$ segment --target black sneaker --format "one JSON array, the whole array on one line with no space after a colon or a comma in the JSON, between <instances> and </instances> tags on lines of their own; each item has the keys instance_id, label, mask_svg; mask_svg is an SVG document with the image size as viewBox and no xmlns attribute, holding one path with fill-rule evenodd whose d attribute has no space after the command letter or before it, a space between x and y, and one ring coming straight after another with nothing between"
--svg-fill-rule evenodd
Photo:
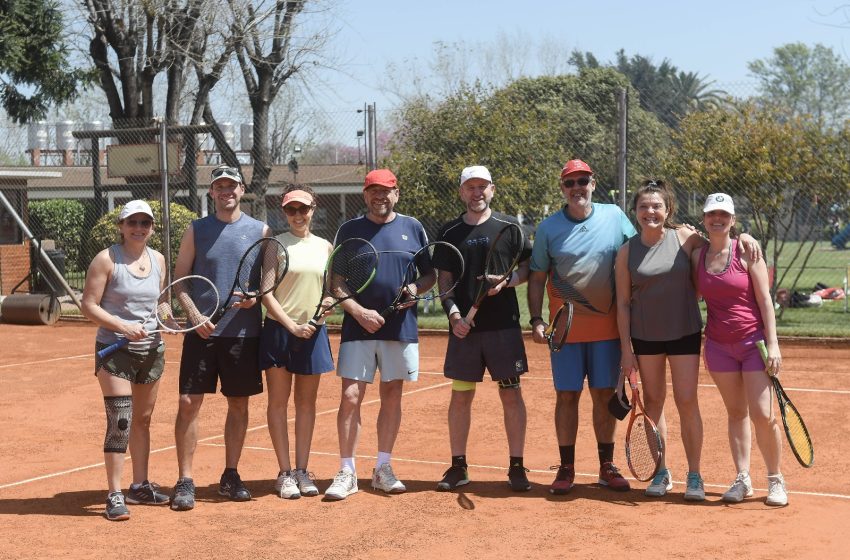
<instances>
[{"instance_id":1,"label":"black sneaker","mask_svg":"<svg viewBox=\"0 0 850 560\"><path fill-rule=\"evenodd\" d=\"M220 487L218 491L220 495L229 497L231 500L239 502L251 500L251 495L239 476L238 472L234 471L230 471L222 474L220 481Z\"/></svg>"},{"instance_id":2,"label":"black sneaker","mask_svg":"<svg viewBox=\"0 0 850 560\"><path fill-rule=\"evenodd\" d=\"M437 488L438 491L448 491L467 484L470 482L468 476L468 471L466 467L454 465L449 468L444 474L442 480L438 483Z\"/></svg>"},{"instance_id":3,"label":"black sneaker","mask_svg":"<svg viewBox=\"0 0 850 560\"><path fill-rule=\"evenodd\" d=\"M130 504L157 505L164 505L169 503L170 499L167 495L159 491L160 487L156 484L146 480L137 487L130 487L126 497L126 502Z\"/></svg>"},{"instance_id":4,"label":"black sneaker","mask_svg":"<svg viewBox=\"0 0 850 560\"><path fill-rule=\"evenodd\" d=\"M516 492L523 492L531 490L531 485L526 474L529 470L521 465L515 464L516 465L511 465L508 471L509 484L512 490Z\"/></svg>"},{"instance_id":5,"label":"black sneaker","mask_svg":"<svg viewBox=\"0 0 850 560\"><path fill-rule=\"evenodd\" d=\"M174 488L171 498L171 509L177 511L185 511L193 509L195 505L195 487L192 478L179 478Z\"/></svg>"},{"instance_id":6,"label":"black sneaker","mask_svg":"<svg viewBox=\"0 0 850 560\"><path fill-rule=\"evenodd\" d=\"M106 506L105 515L108 520L115 521L119 521L128 520L130 517L130 513L125 503L125 499L122 493L119 491L109 493L106 500Z\"/></svg>"}]
</instances>

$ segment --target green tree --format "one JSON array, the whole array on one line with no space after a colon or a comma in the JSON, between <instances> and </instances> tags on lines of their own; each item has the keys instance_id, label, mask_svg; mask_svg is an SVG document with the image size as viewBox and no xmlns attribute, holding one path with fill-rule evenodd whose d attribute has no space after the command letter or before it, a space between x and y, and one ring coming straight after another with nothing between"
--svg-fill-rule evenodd
<instances>
[{"instance_id":1,"label":"green tree","mask_svg":"<svg viewBox=\"0 0 850 560\"><path fill-rule=\"evenodd\" d=\"M81 202L74 200L59 200L31 201L28 206L31 221L30 225L32 230L39 239L52 239L56 241L57 248L63 250L67 256L66 264L69 269L77 271L85 270L88 263L81 260L81 249L84 227L85 207Z\"/></svg>"},{"instance_id":2,"label":"green tree","mask_svg":"<svg viewBox=\"0 0 850 560\"><path fill-rule=\"evenodd\" d=\"M87 81L87 75L83 70L69 68L67 47L65 43L63 17L56 0L0 0L0 100L4 109L13 121L21 124L44 118L51 105L69 102L75 99L79 86Z\"/></svg>"},{"instance_id":3,"label":"green tree","mask_svg":"<svg viewBox=\"0 0 850 560\"><path fill-rule=\"evenodd\" d=\"M577 157L587 160L597 172L600 184L596 195L604 201L615 178L615 154L617 123L616 94L629 83L625 77L610 68L588 68L575 75L520 79L501 89L487 88L479 84L464 87L456 94L436 103L422 97L403 106L387 164L398 172L403 191L399 209L421 219L430 230L462 211L457 196L457 180L463 167L474 164L484 164L492 171L497 187L496 208L510 214L523 214L534 221L564 203L558 185L558 173L565 160ZM633 166L645 172L655 170L654 151L665 147L669 141L669 130L653 115L641 109L634 93L629 100L630 156Z\"/></svg>"},{"instance_id":4,"label":"green tree","mask_svg":"<svg viewBox=\"0 0 850 560\"><path fill-rule=\"evenodd\" d=\"M838 126L850 116L850 66L829 47L818 44L810 47L802 43L792 43L775 48L772 57L747 63L749 70L759 83L760 101L772 107L782 116L809 115L825 126Z\"/></svg>"}]
</instances>

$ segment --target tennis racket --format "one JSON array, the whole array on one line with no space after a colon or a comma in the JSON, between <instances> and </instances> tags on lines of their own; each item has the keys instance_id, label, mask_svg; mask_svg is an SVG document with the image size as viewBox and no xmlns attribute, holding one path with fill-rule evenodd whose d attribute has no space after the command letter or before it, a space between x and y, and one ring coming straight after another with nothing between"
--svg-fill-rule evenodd
<instances>
[{"instance_id":1,"label":"tennis racket","mask_svg":"<svg viewBox=\"0 0 850 560\"><path fill-rule=\"evenodd\" d=\"M398 310L404 305L412 301L427 301L441 297L452 291L458 284L463 274L464 268L464 260L459 250L452 244L440 241L429 243L417 251L413 256L407 267L396 296L392 304L380 313L385 319ZM408 286L417 282L422 275L422 271L429 272L434 268L432 262L436 253L439 260L439 268L452 272L454 280L452 284L438 288L439 293L430 290L422 294L413 294L408 290Z\"/></svg>"},{"instance_id":2,"label":"tennis racket","mask_svg":"<svg viewBox=\"0 0 850 560\"><path fill-rule=\"evenodd\" d=\"M558 310L552 322L544 332L550 351L557 352L563 347L571 328L574 307L570 301L565 301L563 305Z\"/></svg>"},{"instance_id":3,"label":"tennis racket","mask_svg":"<svg viewBox=\"0 0 850 560\"><path fill-rule=\"evenodd\" d=\"M814 458L812 442L809 433L803 420L795 405L791 401L776 375L770 376L775 391L786 436L790 447L798 462L805 468L810 468L813 464ZM768 354L765 343L762 339L756 343L766 364Z\"/></svg>"},{"instance_id":4,"label":"tennis racket","mask_svg":"<svg viewBox=\"0 0 850 560\"><path fill-rule=\"evenodd\" d=\"M289 265L288 252L281 242L271 237L264 237L251 245L240 258L237 273L227 299L215 314L211 320L213 324L217 323L227 311L239 302L249 299L259 298L275 289L279 285L286 273Z\"/></svg>"},{"instance_id":5,"label":"tennis racket","mask_svg":"<svg viewBox=\"0 0 850 560\"><path fill-rule=\"evenodd\" d=\"M466 323L471 324L480 306L487 295L489 290L510 276L518 263L524 248L524 237L521 229L518 224L510 223L500 230L489 246L485 261L484 269L478 279L478 286L474 302L464 319Z\"/></svg>"},{"instance_id":6,"label":"tennis racket","mask_svg":"<svg viewBox=\"0 0 850 560\"><path fill-rule=\"evenodd\" d=\"M373 245L367 240L360 238L351 238L343 241L335 247L327 260L323 278L322 299L318 304L314 315L309 323L318 328L322 316L328 311L365 290L375 277L379 258L378 253Z\"/></svg>"},{"instance_id":7,"label":"tennis racket","mask_svg":"<svg viewBox=\"0 0 850 560\"><path fill-rule=\"evenodd\" d=\"M625 450L628 466L635 478L640 481L648 481L657 474L663 458L664 450L662 439L655 424L646 414L637 385L636 375L633 370L629 375L629 383L632 389L632 406L630 419L626 435Z\"/></svg>"},{"instance_id":8,"label":"tennis racket","mask_svg":"<svg viewBox=\"0 0 850 560\"><path fill-rule=\"evenodd\" d=\"M176 280L164 288L158 296L156 305L140 324L145 324L154 317L159 328L147 333L183 333L193 331L208 321L219 307L219 294L213 283L205 277L194 275L190 275ZM126 338L121 339L97 352L98 358L103 359L129 344L130 340ZM178 314L182 315L187 319L182 325L175 320ZM179 307L175 308L172 304L172 293Z\"/></svg>"}]
</instances>

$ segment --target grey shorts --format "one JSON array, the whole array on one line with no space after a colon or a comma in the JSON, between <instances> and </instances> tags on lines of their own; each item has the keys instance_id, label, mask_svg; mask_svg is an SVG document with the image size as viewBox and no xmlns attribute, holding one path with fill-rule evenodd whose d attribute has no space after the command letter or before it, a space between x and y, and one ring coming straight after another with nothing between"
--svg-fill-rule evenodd
<instances>
[{"instance_id":1,"label":"grey shorts","mask_svg":"<svg viewBox=\"0 0 850 560\"><path fill-rule=\"evenodd\" d=\"M119 349L102 360L95 355L95 376L99 370L103 369L112 375L129 381L136 384L150 384L160 379L163 373L165 364L165 344L161 343L150 350L138 351L131 350L126 346ZM101 350L111 345L96 342L95 353Z\"/></svg>"},{"instance_id":2,"label":"grey shorts","mask_svg":"<svg viewBox=\"0 0 850 560\"><path fill-rule=\"evenodd\" d=\"M345 342L340 345L339 355L337 363L337 375L342 378L369 383L374 381L376 370L380 370L380 380L386 382L399 380L406 381L418 381L419 360L418 343L408 342L377 340L358 340Z\"/></svg>"},{"instance_id":3,"label":"grey shorts","mask_svg":"<svg viewBox=\"0 0 850 560\"><path fill-rule=\"evenodd\" d=\"M450 379L473 382L482 382L485 368L494 381L509 379L520 375L528 371L527 359L521 330L517 327L495 331L471 332L464 338L460 339L450 333L444 368L444 375Z\"/></svg>"}]
</instances>

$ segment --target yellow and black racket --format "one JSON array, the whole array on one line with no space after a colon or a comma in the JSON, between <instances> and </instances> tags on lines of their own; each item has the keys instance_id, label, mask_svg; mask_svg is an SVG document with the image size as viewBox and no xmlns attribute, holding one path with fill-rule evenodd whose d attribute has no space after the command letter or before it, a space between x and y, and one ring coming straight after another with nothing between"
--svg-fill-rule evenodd
<instances>
[{"instance_id":1,"label":"yellow and black racket","mask_svg":"<svg viewBox=\"0 0 850 560\"><path fill-rule=\"evenodd\" d=\"M544 332L550 351L557 352L562 348L570 331L573 317L573 304L569 301L565 301L563 305L560 307L551 323Z\"/></svg>"},{"instance_id":2,"label":"yellow and black racket","mask_svg":"<svg viewBox=\"0 0 850 560\"><path fill-rule=\"evenodd\" d=\"M813 446L808 430L799 412L784 390L777 376L770 375L776 395L784 428L791 450L800 464L806 468L812 467L814 459ZM764 340L756 342L763 359L767 362L767 350Z\"/></svg>"}]
</instances>

